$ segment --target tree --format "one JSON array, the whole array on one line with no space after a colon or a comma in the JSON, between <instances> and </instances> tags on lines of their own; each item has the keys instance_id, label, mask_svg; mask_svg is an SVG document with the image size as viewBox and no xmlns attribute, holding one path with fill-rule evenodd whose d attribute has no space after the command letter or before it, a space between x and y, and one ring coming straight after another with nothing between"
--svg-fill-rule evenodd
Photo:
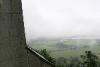
<instances>
[{"instance_id":1,"label":"tree","mask_svg":"<svg viewBox=\"0 0 100 67\"><path fill-rule=\"evenodd\" d=\"M97 67L98 56L97 56L90 51L85 51L85 55L82 55L80 56L83 62L81 62L81 66L86 67Z\"/></svg>"},{"instance_id":2,"label":"tree","mask_svg":"<svg viewBox=\"0 0 100 67\"><path fill-rule=\"evenodd\" d=\"M39 53L44 56L47 60L54 64L55 64L55 62L54 58L52 58L49 54L46 49L42 49L44 50L40 50Z\"/></svg>"}]
</instances>

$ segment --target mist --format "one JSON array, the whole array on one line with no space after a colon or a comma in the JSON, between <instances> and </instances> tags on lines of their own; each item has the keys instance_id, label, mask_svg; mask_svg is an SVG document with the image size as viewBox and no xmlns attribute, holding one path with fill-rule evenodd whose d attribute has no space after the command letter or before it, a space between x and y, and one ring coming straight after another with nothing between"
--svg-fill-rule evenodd
<instances>
[{"instance_id":1,"label":"mist","mask_svg":"<svg viewBox=\"0 0 100 67\"><path fill-rule=\"evenodd\" d=\"M26 36L27 40L30 40L35 38L44 37L48 38L71 37L75 36L78 37L82 36L95 37L95 38L100 36L100 28L99 30L100 26L100 0L22 0L23 11L24 19L25 28Z\"/></svg>"}]
</instances>

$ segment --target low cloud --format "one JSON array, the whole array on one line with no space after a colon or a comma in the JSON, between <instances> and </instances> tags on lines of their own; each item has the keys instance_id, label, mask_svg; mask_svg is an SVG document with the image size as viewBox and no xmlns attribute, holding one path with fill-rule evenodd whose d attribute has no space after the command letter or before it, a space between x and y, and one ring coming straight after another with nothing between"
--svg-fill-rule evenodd
<instances>
[{"instance_id":1,"label":"low cloud","mask_svg":"<svg viewBox=\"0 0 100 67\"><path fill-rule=\"evenodd\" d=\"M100 34L100 28L99 30L100 26L100 1L98 0L91 0L93 1L89 0L22 0L23 6L24 22L25 26L26 36L28 40L31 39L39 37L61 37L65 36L82 35L87 35L96 36L94 35L99 36Z\"/></svg>"}]
</instances>

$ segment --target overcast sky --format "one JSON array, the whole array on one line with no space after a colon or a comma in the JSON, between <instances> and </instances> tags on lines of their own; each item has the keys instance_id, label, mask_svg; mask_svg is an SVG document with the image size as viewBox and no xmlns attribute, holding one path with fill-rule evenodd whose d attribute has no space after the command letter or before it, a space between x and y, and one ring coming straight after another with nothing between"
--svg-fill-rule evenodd
<instances>
[{"instance_id":1,"label":"overcast sky","mask_svg":"<svg viewBox=\"0 0 100 67\"><path fill-rule=\"evenodd\" d=\"M30 39L40 37L59 37L64 36L81 35L100 35L100 28L99 30L100 26L100 0L22 0L23 4L24 21L26 34L27 39Z\"/></svg>"}]
</instances>

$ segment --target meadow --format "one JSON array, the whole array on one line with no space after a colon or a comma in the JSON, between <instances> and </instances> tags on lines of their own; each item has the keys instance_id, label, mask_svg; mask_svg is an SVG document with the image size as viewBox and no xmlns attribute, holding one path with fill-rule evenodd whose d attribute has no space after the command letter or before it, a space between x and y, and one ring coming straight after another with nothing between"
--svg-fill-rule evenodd
<instances>
[{"instance_id":1,"label":"meadow","mask_svg":"<svg viewBox=\"0 0 100 67\"><path fill-rule=\"evenodd\" d=\"M83 54L84 54L85 51L89 50L93 52L94 53L99 56L100 54L100 43L99 39L64 39L66 40L62 39L49 39L43 40L45 39L41 40L35 40L31 42L31 46L35 49L39 50L43 49L47 49L47 50L50 54L51 56L55 58L64 57L68 58L71 57L78 57Z\"/></svg>"}]
</instances>

